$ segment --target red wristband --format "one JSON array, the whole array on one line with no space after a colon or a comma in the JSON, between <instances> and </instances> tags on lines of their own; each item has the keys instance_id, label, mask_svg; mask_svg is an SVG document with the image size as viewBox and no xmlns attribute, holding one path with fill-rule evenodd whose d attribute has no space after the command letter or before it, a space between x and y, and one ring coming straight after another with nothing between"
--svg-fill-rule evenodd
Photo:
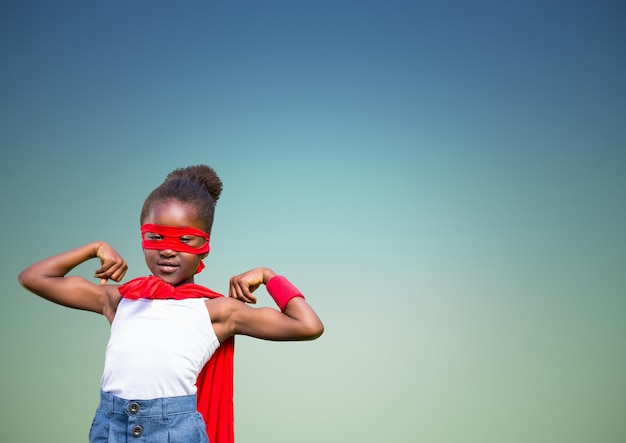
<instances>
[{"instance_id":1,"label":"red wristband","mask_svg":"<svg viewBox=\"0 0 626 443\"><path fill-rule=\"evenodd\" d=\"M296 297L300 297L304 298L304 296L285 276L276 275L267 282L266 287L267 291L277 304L281 311L284 311L289 301Z\"/></svg>"}]
</instances>

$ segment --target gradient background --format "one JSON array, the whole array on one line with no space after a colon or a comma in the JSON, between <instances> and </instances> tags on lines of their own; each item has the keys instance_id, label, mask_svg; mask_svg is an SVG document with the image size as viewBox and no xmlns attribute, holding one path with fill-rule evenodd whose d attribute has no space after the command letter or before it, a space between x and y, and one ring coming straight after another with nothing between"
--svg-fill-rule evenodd
<instances>
[{"instance_id":1,"label":"gradient background","mask_svg":"<svg viewBox=\"0 0 626 443\"><path fill-rule=\"evenodd\" d=\"M56 306L31 295L17 284L17 274L34 261L96 239L109 240L130 263L127 279L147 273L139 243L138 218L143 199L174 168L204 162L215 167L225 184L213 231L212 252L197 282L225 292L229 276L263 264L291 277L325 321L326 333L314 343L273 343L239 337L236 358L236 433L238 442L626 442L626 86L626 9L621 1L147 1L12 1L0 5L1 60L0 181L3 256L0 271L4 304L0 314L2 440L8 442L84 442L97 401L108 328L105 318ZM80 266L75 272L90 277L98 262Z\"/></svg>"}]
</instances>

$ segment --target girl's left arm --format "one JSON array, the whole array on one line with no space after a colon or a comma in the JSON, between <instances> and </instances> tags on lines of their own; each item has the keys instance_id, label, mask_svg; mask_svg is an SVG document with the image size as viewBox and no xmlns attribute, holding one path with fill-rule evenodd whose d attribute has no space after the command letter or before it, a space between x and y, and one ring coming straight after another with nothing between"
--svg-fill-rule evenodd
<instances>
[{"instance_id":1,"label":"girl's left arm","mask_svg":"<svg viewBox=\"0 0 626 443\"><path fill-rule=\"evenodd\" d=\"M229 335L240 334L268 340L312 340L321 336L324 330L323 324L318 316L299 291L283 277L277 275L270 268L256 268L231 278L230 282L229 295L231 308L227 320ZM243 301L247 303L256 303L256 298L252 293L262 284L268 285L268 291L280 306L281 310L270 308L253 308L236 300ZM270 282L273 278L277 279Z\"/></svg>"}]
</instances>

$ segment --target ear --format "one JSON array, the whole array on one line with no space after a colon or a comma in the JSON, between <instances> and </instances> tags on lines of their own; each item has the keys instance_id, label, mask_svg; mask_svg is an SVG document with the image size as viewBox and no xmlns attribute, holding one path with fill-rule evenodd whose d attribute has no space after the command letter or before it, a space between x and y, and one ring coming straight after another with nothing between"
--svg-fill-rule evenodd
<instances>
[{"instance_id":1,"label":"ear","mask_svg":"<svg viewBox=\"0 0 626 443\"><path fill-rule=\"evenodd\" d=\"M208 255L209 254L207 251L206 253L200 254L199 255L199 256L201 260L205 259Z\"/></svg>"}]
</instances>

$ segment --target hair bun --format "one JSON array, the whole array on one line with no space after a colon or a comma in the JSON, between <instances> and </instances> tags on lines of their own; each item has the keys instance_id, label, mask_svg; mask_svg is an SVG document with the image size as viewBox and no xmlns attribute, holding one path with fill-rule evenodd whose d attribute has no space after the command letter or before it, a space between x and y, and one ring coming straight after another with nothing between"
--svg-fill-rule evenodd
<instances>
[{"instance_id":1,"label":"hair bun","mask_svg":"<svg viewBox=\"0 0 626 443\"><path fill-rule=\"evenodd\" d=\"M167 175L166 180L178 178L185 178L194 181L204 188L210 195L214 203L216 203L220 196L223 188L222 182L213 168L206 165L196 165L175 169Z\"/></svg>"}]
</instances>

